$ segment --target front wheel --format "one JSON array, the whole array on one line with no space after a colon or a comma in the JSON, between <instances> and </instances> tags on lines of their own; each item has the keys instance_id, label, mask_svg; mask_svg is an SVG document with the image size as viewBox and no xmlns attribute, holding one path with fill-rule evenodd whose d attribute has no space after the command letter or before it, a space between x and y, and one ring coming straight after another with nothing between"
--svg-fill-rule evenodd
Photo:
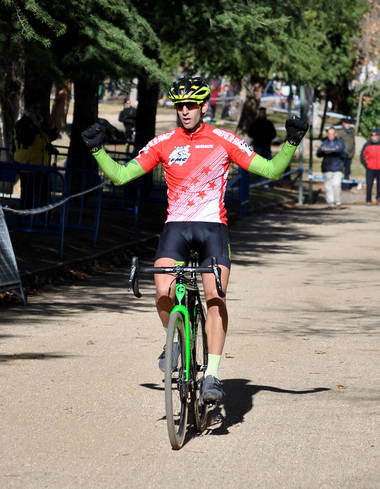
<instances>
[{"instance_id":1,"label":"front wheel","mask_svg":"<svg viewBox=\"0 0 380 489\"><path fill-rule=\"evenodd\" d=\"M203 432L207 425L208 405L203 402L200 395L201 385L204 379L204 375L207 368L208 355L207 338L205 328L205 317L202 305L198 302L195 320L194 334L195 338L193 349L193 362L195 386L192 395L192 401L195 425L198 432Z\"/></svg>"},{"instance_id":2,"label":"front wheel","mask_svg":"<svg viewBox=\"0 0 380 489\"><path fill-rule=\"evenodd\" d=\"M169 439L173 449L180 449L183 444L186 432L188 415L188 384L185 377L186 358L185 337L185 327L183 315L179 312L175 312L171 314L168 326L166 346L165 349L165 398L166 416ZM178 355L178 362L176 360Z\"/></svg>"}]
</instances>

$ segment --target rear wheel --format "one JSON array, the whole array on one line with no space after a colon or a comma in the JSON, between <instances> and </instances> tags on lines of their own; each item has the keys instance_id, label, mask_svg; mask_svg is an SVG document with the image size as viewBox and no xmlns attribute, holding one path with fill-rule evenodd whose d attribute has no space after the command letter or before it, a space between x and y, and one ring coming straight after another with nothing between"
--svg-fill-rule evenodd
<instances>
[{"instance_id":1,"label":"rear wheel","mask_svg":"<svg viewBox=\"0 0 380 489\"><path fill-rule=\"evenodd\" d=\"M193 362L195 385L192 395L192 402L194 415L194 419L197 430L200 432L204 431L207 425L207 420L208 408L207 404L203 403L200 394L200 390L204 377L205 372L207 368L208 353L207 344L207 338L205 328L205 318L202 305L198 302L195 323L195 339L193 349Z\"/></svg>"},{"instance_id":2,"label":"rear wheel","mask_svg":"<svg viewBox=\"0 0 380 489\"><path fill-rule=\"evenodd\" d=\"M176 312L171 315L168 326L166 347L165 350L165 401L167 425L169 439L173 449L179 449L183 444L186 432L188 413L188 384L185 378L186 357L185 342L185 330L184 319L181 313ZM173 357L177 356L179 352L177 364L173 370ZM178 345L178 350L176 345L173 345L175 338ZM177 330L178 338L174 337Z\"/></svg>"}]
</instances>

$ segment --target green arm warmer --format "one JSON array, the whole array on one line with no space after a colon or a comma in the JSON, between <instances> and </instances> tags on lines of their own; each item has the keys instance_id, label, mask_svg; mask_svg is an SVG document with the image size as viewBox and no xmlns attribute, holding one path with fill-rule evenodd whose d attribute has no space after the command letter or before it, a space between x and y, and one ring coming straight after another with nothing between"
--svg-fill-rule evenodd
<instances>
[{"instance_id":1,"label":"green arm warmer","mask_svg":"<svg viewBox=\"0 0 380 489\"><path fill-rule=\"evenodd\" d=\"M110 178L115 185L122 185L143 175L147 173L140 165L135 159L129 161L126 166L119 164L112 159L106 152L102 147L101 149L94 153L93 154L98 164L108 178Z\"/></svg>"},{"instance_id":2,"label":"green arm warmer","mask_svg":"<svg viewBox=\"0 0 380 489\"><path fill-rule=\"evenodd\" d=\"M248 171L265 177L271 179L275 180L279 179L282 174L285 170L289 164L295 152L297 147L293 145L292 146L287 140L284 145L280 151L270 161L264 158L257 154L253 158L249 166Z\"/></svg>"}]
</instances>

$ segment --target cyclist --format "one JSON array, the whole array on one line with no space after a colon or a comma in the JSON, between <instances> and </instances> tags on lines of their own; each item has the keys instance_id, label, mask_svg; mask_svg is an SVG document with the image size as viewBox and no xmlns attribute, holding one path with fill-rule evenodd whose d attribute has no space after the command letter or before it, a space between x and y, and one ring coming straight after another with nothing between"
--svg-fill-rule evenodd
<instances>
[{"instance_id":1,"label":"cyclist","mask_svg":"<svg viewBox=\"0 0 380 489\"><path fill-rule=\"evenodd\" d=\"M227 289L231 262L224 195L231 161L244 169L270 179L278 179L287 167L298 145L308 129L308 123L296 117L286 121L287 140L278 154L269 161L255 153L249 145L234 133L211 126L202 121L207 111L210 88L201 77L184 77L173 83L169 90L169 98L174 104L181 125L177 129L156 136L125 166L118 165L103 149L104 130L100 123L95 123L82 133L83 140L106 175L117 185L122 185L149 172L160 163L163 165L168 189L168 202L167 217L155 257L155 266L170 267L177 261L187 261L189 249L199 252L200 266L209 266L211 257L215 256L221 269L221 280L224 293ZM206 327L209 358L201 393L204 401L220 401L224 395L218 372L227 330L228 318L225 298L221 299L217 292L213 274L204 274L202 278L207 309ZM156 290L156 306L163 325L167 329L170 311L173 307L173 298L167 294L173 277L157 274L155 278ZM159 356L159 366L163 371L165 367L165 351Z\"/></svg>"}]
</instances>

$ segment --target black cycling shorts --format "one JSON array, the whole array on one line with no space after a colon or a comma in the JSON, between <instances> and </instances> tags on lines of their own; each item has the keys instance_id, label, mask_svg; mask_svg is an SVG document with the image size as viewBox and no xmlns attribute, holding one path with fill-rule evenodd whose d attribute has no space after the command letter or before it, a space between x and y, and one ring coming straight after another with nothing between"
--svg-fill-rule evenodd
<instances>
[{"instance_id":1,"label":"black cycling shorts","mask_svg":"<svg viewBox=\"0 0 380 489\"><path fill-rule=\"evenodd\" d=\"M156 252L155 259L167 257L179 261L188 262L190 250L197 252L199 256L199 265L204 267L211 265L211 257L215 256L218 264L231 268L231 259L230 246L227 226L221 223L201 222L170 222L166 223L161 234L157 251Z\"/></svg>"}]
</instances>

